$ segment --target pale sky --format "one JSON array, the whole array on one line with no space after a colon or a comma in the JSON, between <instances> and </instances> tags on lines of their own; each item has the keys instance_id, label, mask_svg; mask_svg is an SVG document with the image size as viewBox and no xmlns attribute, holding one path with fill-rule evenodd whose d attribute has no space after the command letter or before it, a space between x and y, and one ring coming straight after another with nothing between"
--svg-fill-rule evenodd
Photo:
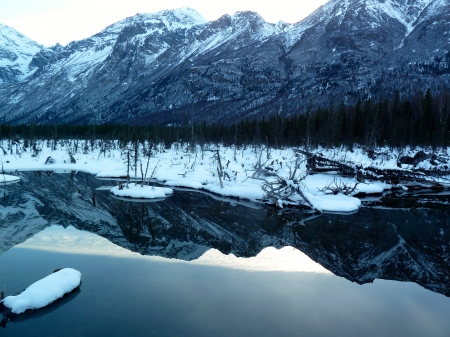
<instances>
[{"instance_id":1,"label":"pale sky","mask_svg":"<svg viewBox=\"0 0 450 337\"><path fill-rule=\"evenodd\" d=\"M233 14L237 11L248 10L257 11L267 22L275 22L282 20L291 23L298 22L329 0L273 0L267 1L245 0L223 0L219 2L202 0L166 0L162 1L148 0L0 0L0 23L10 26L37 42L47 46L53 45L58 42L63 45L71 41L85 38L97 33L109 25L127 17L140 13L150 13L165 9L170 9L184 7L190 7L197 10L208 20L214 20L225 14Z\"/></svg>"}]
</instances>

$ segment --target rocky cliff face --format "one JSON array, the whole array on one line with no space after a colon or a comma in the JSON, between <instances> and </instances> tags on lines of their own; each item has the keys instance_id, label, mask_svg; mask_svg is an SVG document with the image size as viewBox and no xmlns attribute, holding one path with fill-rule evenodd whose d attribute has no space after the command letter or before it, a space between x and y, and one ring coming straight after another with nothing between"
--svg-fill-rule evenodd
<instances>
[{"instance_id":1,"label":"rocky cliff face","mask_svg":"<svg viewBox=\"0 0 450 337\"><path fill-rule=\"evenodd\" d=\"M3 83L0 87L0 116L5 121L15 123L32 121L39 123L123 122L136 123L184 123L192 121L230 121L266 115L299 113L312 106L338 104L342 99L350 104L358 98L388 96L398 89L404 96L429 88L439 90L447 88L450 80L450 49L448 45L450 30L450 5L448 0L331 0L306 19L296 24L269 24L254 12L239 12L232 16L226 15L210 23L193 10L183 9L136 15L119 22L87 39L73 42L64 47L41 48L29 61L26 75L2 76Z\"/></svg>"}]
</instances>

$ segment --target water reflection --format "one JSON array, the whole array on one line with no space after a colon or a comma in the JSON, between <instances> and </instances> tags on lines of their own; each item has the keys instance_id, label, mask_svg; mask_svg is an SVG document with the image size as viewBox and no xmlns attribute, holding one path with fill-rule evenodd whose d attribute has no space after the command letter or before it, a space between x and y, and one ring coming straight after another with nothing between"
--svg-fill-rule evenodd
<instances>
[{"instance_id":1,"label":"water reflection","mask_svg":"<svg viewBox=\"0 0 450 337\"><path fill-rule=\"evenodd\" d=\"M98 235L84 231L80 231L70 226L64 229L62 226L51 226L14 248L18 249L41 250L62 253L86 255L101 255L109 257L115 257L131 259L141 259L155 261L167 261L163 258L135 253L114 244ZM189 262L193 264L216 266L254 271L285 271L308 272L330 274L325 268L311 260L308 256L298 250L291 247L285 247L279 250L269 247L262 250L257 256L249 258L243 258L232 255L225 255L215 249L210 249L198 259ZM181 263L181 260L171 260L175 262Z\"/></svg>"},{"instance_id":2,"label":"water reflection","mask_svg":"<svg viewBox=\"0 0 450 337\"><path fill-rule=\"evenodd\" d=\"M350 215L324 214L320 216L294 211L287 213L264 208L242 206L237 203L214 199L204 194L190 191L176 191L169 199L152 203L136 203L113 198L103 186L112 186L114 182L97 180L92 176L80 173L46 175L37 173L21 173L21 183L9 186L7 203L0 207L1 232L0 237L0 252L5 251L53 224L73 227L95 233L128 250L142 254L190 261L197 259L213 247L224 254L233 254L237 257L254 257L267 247L295 247L335 274L361 284L379 278L393 280L415 282L428 289L450 296L449 244L450 240L449 225L448 195L398 199L393 195L366 203L371 207Z\"/></svg>"}]
</instances>

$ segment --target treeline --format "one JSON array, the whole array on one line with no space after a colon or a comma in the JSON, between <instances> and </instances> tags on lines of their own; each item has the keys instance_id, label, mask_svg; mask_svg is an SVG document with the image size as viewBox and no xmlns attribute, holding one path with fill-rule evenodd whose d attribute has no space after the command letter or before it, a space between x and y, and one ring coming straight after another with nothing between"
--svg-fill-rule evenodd
<instances>
[{"instance_id":1,"label":"treeline","mask_svg":"<svg viewBox=\"0 0 450 337\"><path fill-rule=\"evenodd\" d=\"M449 146L450 136L450 92L442 92L434 96L428 91L403 100L397 92L392 99L384 99L360 101L354 106L348 106L342 102L334 106L313 110L306 113L287 117L276 116L266 119L247 120L225 125L219 124L191 123L187 125L171 126L149 125L113 125L109 124L99 125L0 125L0 138L5 139L79 139L117 139L123 141L145 141L172 143L176 141L198 143L215 142L227 145L262 144L274 147L285 146L308 146L313 148L319 145L326 147L357 144L369 147L384 145L393 146L421 146L444 147Z\"/></svg>"}]
</instances>

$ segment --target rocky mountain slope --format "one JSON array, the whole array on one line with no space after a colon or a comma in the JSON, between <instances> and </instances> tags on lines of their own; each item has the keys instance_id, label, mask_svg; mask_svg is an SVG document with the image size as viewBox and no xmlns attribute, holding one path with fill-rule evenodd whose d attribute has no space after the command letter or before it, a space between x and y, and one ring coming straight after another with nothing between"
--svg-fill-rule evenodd
<instances>
[{"instance_id":1,"label":"rocky mountain slope","mask_svg":"<svg viewBox=\"0 0 450 337\"><path fill-rule=\"evenodd\" d=\"M332 0L302 21L295 24L268 24L255 12L240 12L209 22L193 9L168 10L152 14L139 14L112 25L92 37L62 46L40 49L28 63L28 68L7 76L1 74L0 97L0 116L5 122L18 123L22 122L55 123L111 122L181 124L193 121L230 121L261 116L302 112L313 106L355 102L357 98L388 96L396 90L406 96L429 87L436 91L447 88L450 80L450 49L448 45L450 30L450 4L448 0ZM6 73L5 67L0 67L0 74Z\"/></svg>"}]
</instances>

